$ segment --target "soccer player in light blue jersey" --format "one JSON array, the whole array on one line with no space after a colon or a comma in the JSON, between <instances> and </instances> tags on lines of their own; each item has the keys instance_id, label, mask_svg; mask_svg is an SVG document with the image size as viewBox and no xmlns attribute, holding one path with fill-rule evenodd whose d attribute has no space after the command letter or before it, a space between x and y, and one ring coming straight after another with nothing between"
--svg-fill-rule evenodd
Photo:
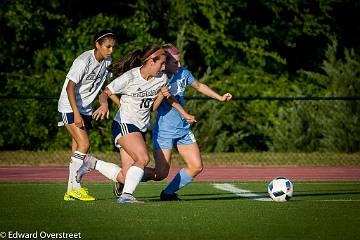
<instances>
[{"instance_id":1,"label":"soccer player in light blue jersey","mask_svg":"<svg viewBox=\"0 0 360 240\"><path fill-rule=\"evenodd\" d=\"M152 133L155 163L155 168L146 168L145 172L144 181L149 180L154 180L159 181L165 179L168 175L171 163L172 148L176 146L180 155L186 163L186 167L181 169L167 186L161 193L160 200L180 200L175 192L192 182L195 177L203 170L203 164L200 153L199 147L191 130L190 123L181 116L178 111L171 107L167 101L162 101L157 111L157 114ZM233 97L229 92L221 96L206 85L195 80L191 72L180 64L180 55L178 49L171 44L167 44L162 47L167 51L166 70L169 77L168 90L183 107L184 105L184 96L185 90L189 85L205 95L220 101L228 101Z\"/></svg>"}]
</instances>

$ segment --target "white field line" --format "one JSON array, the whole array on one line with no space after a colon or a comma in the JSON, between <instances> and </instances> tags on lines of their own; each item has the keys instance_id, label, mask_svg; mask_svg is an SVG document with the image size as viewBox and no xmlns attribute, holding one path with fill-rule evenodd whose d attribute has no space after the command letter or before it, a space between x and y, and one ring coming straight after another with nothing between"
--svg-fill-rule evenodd
<instances>
[{"instance_id":1,"label":"white field line","mask_svg":"<svg viewBox=\"0 0 360 240\"><path fill-rule=\"evenodd\" d=\"M234 194L241 197L247 198L251 198L252 200L261 201L272 201L271 198L262 196L251 192L251 191L243 189L238 188L231 184L223 183L225 184L213 184L214 187L218 189L233 193Z\"/></svg>"},{"instance_id":2,"label":"white field line","mask_svg":"<svg viewBox=\"0 0 360 240\"><path fill-rule=\"evenodd\" d=\"M221 184L217 184L211 184L216 188L225 191L230 192L238 196L246 198L249 198L253 200L260 201L271 201L273 200L269 197L264 197L261 195L253 193L250 191L245 189L241 189L234 186L235 185L225 183ZM299 201L318 202L359 202L360 200L360 199L334 199L330 200L291 200L294 201Z\"/></svg>"}]
</instances>

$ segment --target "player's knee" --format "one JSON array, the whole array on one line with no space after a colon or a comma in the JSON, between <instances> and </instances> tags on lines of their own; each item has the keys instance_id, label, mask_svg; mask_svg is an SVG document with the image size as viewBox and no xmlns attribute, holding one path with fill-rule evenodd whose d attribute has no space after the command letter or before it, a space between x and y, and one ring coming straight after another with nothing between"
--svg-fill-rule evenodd
<instances>
[{"instance_id":1,"label":"player's knee","mask_svg":"<svg viewBox=\"0 0 360 240\"><path fill-rule=\"evenodd\" d=\"M197 175L203 171L203 165L201 164L197 165L194 165L190 167L191 172L195 175Z\"/></svg>"},{"instance_id":2,"label":"player's knee","mask_svg":"<svg viewBox=\"0 0 360 240\"><path fill-rule=\"evenodd\" d=\"M145 167L150 161L150 157L146 154L142 155L140 155L136 157L136 161L137 165L142 165L140 166Z\"/></svg>"}]
</instances>

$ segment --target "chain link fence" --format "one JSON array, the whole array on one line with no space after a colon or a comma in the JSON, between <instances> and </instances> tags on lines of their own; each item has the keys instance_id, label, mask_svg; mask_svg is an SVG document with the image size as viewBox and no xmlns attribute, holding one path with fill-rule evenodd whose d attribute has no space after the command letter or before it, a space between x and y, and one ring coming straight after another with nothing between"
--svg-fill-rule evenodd
<instances>
[{"instance_id":1,"label":"chain link fence","mask_svg":"<svg viewBox=\"0 0 360 240\"><path fill-rule=\"evenodd\" d=\"M330 97L251 97L235 98L232 102L222 103L202 97L187 98L186 109L197 117L198 123L192 127L200 147L205 165L230 166L244 165L249 166L281 166L285 165L298 166L351 166L360 165L360 98L354 97L334 98ZM71 153L71 139L65 129L57 127L57 98L43 96L39 97L0 97L0 112L1 116L0 127L0 166L14 165L21 166L64 166L68 164ZM111 137L111 119L94 123L94 130L90 133L91 151L96 157L110 162L119 163L119 154L113 145ZM173 165L183 165L183 161L174 149ZM146 139L150 153L152 152L151 133L151 127ZM112 116L117 110L112 106ZM154 164L153 159L149 165Z\"/></svg>"}]
</instances>

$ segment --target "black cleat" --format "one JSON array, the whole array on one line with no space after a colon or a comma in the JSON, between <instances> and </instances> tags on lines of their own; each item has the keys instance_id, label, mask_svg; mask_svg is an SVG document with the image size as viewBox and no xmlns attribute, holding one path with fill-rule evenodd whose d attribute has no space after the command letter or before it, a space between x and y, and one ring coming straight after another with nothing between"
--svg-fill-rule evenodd
<instances>
[{"instance_id":1,"label":"black cleat","mask_svg":"<svg viewBox=\"0 0 360 240\"><path fill-rule=\"evenodd\" d=\"M114 185L113 189L113 193L117 200L121 195L124 187L124 186L125 185L119 182L116 182Z\"/></svg>"},{"instance_id":2,"label":"black cleat","mask_svg":"<svg viewBox=\"0 0 360 240\"><path fill-rule=\"evenodd\" d=\"M168 194L165 193L164 190L163 190L160 195L160 200L163 201L179 201L181 200L177 195L176 193Z\"/></svg>"}]
</instances>

